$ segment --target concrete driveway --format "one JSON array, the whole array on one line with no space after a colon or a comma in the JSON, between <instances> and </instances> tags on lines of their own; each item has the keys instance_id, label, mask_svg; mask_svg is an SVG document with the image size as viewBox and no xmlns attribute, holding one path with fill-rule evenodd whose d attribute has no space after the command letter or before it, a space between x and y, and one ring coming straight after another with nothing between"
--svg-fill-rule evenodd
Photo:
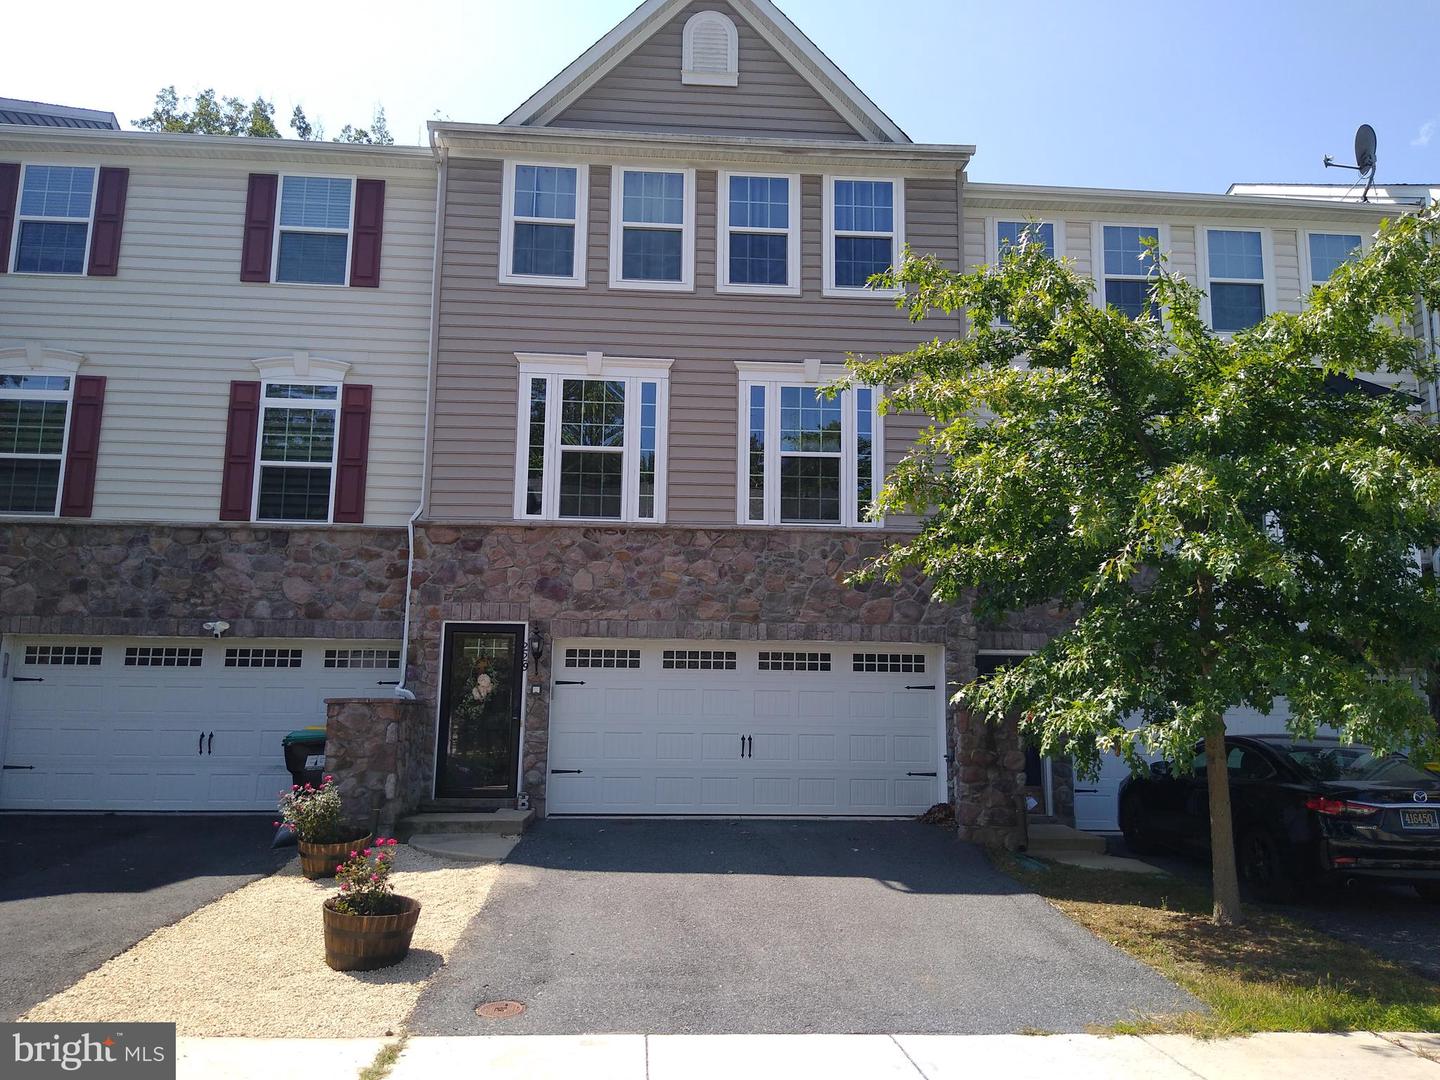
<instances>
[{"instance_id":1,"label":"concrete driveway","mask_svg":"<svg viewBox=\"0 0 1440 1080\"><path fill-rule=\"evenodd\" d=\"M295 849L270 850L274 830L269 816L0 815L0 942L4 943L4 963L0 965L0 1021L10 1021L159 928L179 920L201 906L281 866Z\"/></svg>"},{"instance_id":2,"label":"concrete driveway","mask_svg":"<svg viewBox=\"0 0 1440 1080\"><path fill-rule=\"evenodd\" d=\"M1201 1007L1175 986L1099 940L993 869L977 849L958 843L947 830L907 822L845 821L549 820L532 829L513 852L482 911L418 1004L409 1026L415 1034L734 1033L1005 1033L1031 1029L1067 1033L1133 1016ZM516 999L528 1007L521 1016L497 1021L477 1019L475 1005L497 999Z\"/></svg>"}]
</instances>

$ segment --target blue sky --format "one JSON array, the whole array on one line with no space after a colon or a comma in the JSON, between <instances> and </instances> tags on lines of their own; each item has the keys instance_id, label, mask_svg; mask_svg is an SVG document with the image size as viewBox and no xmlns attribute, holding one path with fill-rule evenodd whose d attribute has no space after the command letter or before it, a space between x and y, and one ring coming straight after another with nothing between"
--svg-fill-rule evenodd
<instances>
[{"instance_id":1,"label":"blue sky","mask_svg":"<svg viewBox=\"0 0 1440 1080\"><path fill-rule=\"evenodd\" d=\"M781 8L917 141L975 143L972 180L1206 191L1222 191L1232 180L1334 182L1350 176L1319 165L1324 152L1347 159L1356 125L1368 121L1379 131L1380 180L1440 183L1440 98L1434 28L1440 0L1382 9L1366 0L1149 0L889 0L778 0ZM346 122L363 123L383 103L399 141L420 141L428 118L495 122L633 9L635 0L407 0L401 3L250 0L244 7L81 0L66 6L66 22L86 30L67 39L62 64L51 49L14 50L7 56L0 94L115 110L124 124L148 112L157 87L174 82L183 94L212 85L222 93L273 98L283 118L297 102L334 132ZM53 39L52 12L43 5L14 5L5 18L12 41Z\"/></svg>"}]
</instances>

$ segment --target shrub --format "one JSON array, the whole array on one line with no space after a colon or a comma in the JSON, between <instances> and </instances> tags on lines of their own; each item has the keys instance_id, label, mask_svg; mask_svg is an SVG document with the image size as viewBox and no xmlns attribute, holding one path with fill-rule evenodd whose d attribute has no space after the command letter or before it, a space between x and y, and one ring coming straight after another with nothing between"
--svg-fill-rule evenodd
<instances>
[{"instance_id":1,"label":"shrub","mask_svg":"<svg viewBox=\"0 0 1440 1080\"><path fill-rule=\"evenodd\" d=\"M336 867L336 877L340 895L331 900L333 910L352 915L388 915L400 913L404 904L395 896L390 878L393 866L395 838L375 840L375 846L351 851L348 859Z\"/></svg>"},{"instance_id":2,"label":"shrub","mask_svg":"<svg viewBox=\"0 0 1440 1080\"><path fill-rule=\"evenodd\" d=\"M290 827L302 842L320 844L337 843L354 838L358 833L344 822L341 798L332 776L325 776L318 789L310 784L296 785L279 797L279 812L284 824Z\"/></svg>"}]
</instances>

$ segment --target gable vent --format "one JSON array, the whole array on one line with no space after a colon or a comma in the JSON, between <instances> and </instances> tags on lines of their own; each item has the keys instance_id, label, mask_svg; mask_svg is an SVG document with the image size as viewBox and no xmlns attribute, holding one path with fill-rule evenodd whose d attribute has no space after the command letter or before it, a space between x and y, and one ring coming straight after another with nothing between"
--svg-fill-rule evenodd
<instances>
[{"instance_id":1,"label":"gable vent","mask_svg":"<svg viewBox=\"0 0 1440 1080\"><path fill-rule=\"evenodd\" d=\"M738 35L734 22L720 11L699 11L687 20L683 33L682 83L695 85L736 86L738 82Z\"/></svg>"}]
</instances>

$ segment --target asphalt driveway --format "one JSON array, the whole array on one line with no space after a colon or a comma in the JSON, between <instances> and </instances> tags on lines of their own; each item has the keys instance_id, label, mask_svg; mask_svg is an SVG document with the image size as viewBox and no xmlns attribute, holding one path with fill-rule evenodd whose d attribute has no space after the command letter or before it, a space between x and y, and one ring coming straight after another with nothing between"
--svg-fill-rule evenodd
<instances>
[{"instance_id":1,"label":"asphalt driveway","mask_svg":"<svg viewBox=\"0 0 1440 1080\"><path fill-rule=\"evenodd\" d=\"M294 854L294 849L270 850L274 829L268 816L0 815L0 935L5 959L0 965L0 1021L10 1021L156 930L178 920L224 894L274 870Z\"/></svg>"},{"instance_id":2,"label":"asphalt driveway","mask_svg":"<svg viewBox=\"0 0 1440 1080\"><path fill-rule=\"evenodd\" d=\"M514 850L483 909L416 1008L408 1027L415 1034L736 1033L1003 1033L1033 1029L1064 1033L1143 1014L1201 1007L1174 985L1098 939L992 868L980 852L942 829L904 821L548 820L534 827ZM522 1015L494 1022L476 1018L475 1005L505 998L526 1004Z\"/></svg>"}]
</instances>

